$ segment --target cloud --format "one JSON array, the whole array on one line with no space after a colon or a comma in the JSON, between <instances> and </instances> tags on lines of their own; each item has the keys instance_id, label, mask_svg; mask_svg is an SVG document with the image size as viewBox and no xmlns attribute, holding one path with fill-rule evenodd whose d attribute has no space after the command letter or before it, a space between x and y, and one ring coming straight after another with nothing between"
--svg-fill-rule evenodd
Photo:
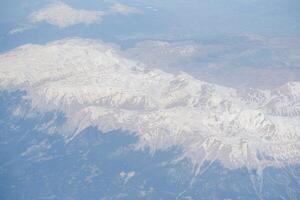
<instances>
[{"instance_id":1,"label":"cloud","mask_svg":"<svg viewBox=\"0 0 300 200\"><path fill-rule=\"evenodd\" d=\"M19 27L15 28L9 31L9 34L12 34L10 35L14 34L21 33L28 29L27 27Z\"/></svg>"},{"instance_id":2,"label":"cloud","mask_svg":"<svg viewBox=\"0 0 300 200\"><path fill-rule=\"evenodd\" d=\"M25 31L35 28L34 26L29 25L27 26L22 26L11 29L8 33L8 34L12 35L22 33Z\"/></svg>"},{"instance_id":3,"label":"cloud","mask_svg":"<svg viewBox=\"0 0 300 200\"><path fill-rule=\"evenodd\" d=\"M57 2L49 5L42 9L31 14L30 17L30 21L33 23L37 23L45 21L46 22L53 25L63 28L71 26L82 23L85 24L90 24L94 23L99 22L102 20L102 16L105 15L105 12L99 11L92 11L80 9L76 9L66 4L61 2Z\"/></svg>"},{"instance_id":4,"label":"cloud","mask_svg":"<svg viewBox=\"0 0 300 200\"><path fill-rule=\"evenodd\" d=\"M112 4L111 10L112 12L124 15L139 13L141 12L141 11L134 7L131 7L123 4L117 3L113 3L113 6Z\"/></svg>"}]
</instances>

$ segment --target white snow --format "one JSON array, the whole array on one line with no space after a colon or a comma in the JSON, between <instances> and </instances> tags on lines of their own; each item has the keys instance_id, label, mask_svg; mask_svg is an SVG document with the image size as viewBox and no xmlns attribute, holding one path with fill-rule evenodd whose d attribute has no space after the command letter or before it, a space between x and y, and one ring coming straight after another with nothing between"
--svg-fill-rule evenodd
<instances>
[{"instance_id":1,"label":"white snow","mask_svg":"<svg viewBox=\"0 0 300 200\"><path fill-rule=\"evenodd\" d=\"M119 176L120 174L120 176L123 180L124 184L126 184L129 180L135 176L135 171L130 171L126 173L127 172L124 171L120 172Z\"/></svg>"},{"instance_id":2,"label":"white snow","mask_svg":"<svg viewBox=\"0 0 300 200\"><path fill-rule=\"evenodd\" d=\"M296 82L290 83L271 91L254 89L241 91L204 82L184 73L177 75L170 74L157 69L149 69L139 62L128 59L114 46L97 41L82 39L66 39L43 45L25 45L0 56L0 89L12 90L17 89L26 90L28 96L32 101L32 106L42 111L56 109L63 111L68 118L64 128L64 136L68 139L72 138L82 130L91 125L96 126L103 132L118 129L125 130L138 135L139 139L137 149L148 148L152 151L165 150L178 145L182 148L182 154L177 160L189 159L197 169L206 161L219 160L225 167L236 168L245 166L253 168L263 168L267 166L280 166L286 163L300 163L300 83Z\"/></svg>"}]
</instances>

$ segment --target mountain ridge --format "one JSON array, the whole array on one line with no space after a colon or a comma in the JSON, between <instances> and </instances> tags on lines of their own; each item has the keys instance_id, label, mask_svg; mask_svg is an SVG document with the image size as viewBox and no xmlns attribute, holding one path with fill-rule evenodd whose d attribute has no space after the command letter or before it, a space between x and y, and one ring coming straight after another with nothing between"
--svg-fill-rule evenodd
<instances>
[{"instance_id":1,"label":"mountain ridge","mask_svg":"<svg viewBox=\"0 0 300 200\"><path fill-rule=\"evenodd\" d=\"M65 113L68 120L64 126L66 138L71 138L86 128L90 126L97 126L101 131L106 132L117 129L123 129L138 135L140 141L136 144L137 149L150 148L151 151L164 150L179 145L182 149L182 154L178 159L189 159L198 169L206 161L218 160L225 166L231 168L248 167L262 169L268 166L281 166L287 163L300 163L300 82L291 82L273 90L262 90L258 89L238 90L201 81L183 72L176 75L164 72L158 69L149 69L142 63L133 60L127 59L117 47L99 41L76 38L52 42L45 45L25 45L0 56L0 89L18 89L25 90L34 108L41 110L57 109ZM69 132L75 135L67 135Z\"/></svg>"}]
</instances>

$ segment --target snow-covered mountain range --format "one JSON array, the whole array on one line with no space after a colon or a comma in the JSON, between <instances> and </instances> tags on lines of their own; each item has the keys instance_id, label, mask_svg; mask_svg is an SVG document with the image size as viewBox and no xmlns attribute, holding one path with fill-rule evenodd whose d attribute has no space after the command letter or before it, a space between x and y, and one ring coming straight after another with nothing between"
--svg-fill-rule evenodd
<instances>
[{"instance_id":1,"label":"snow-covered mountain range","mask_svg":"<svg viewBox=\"0 0 300 200\"><path fill-rule=\"evenodd\" d=\"M192 163L197 174L203 163L218 160L225 166L231 168L247 167L258 169L263 169L268 166L282 166L286 164L300 164L300 82L291 82L272 90L260 90L256 89L238 90L201 81L185 73L173 74L156 69L151 69L140 62L126 58L117 47L96 40L76 39L67 39L49 43L45 45L25 45L4 54L0 55L0 90L25 90L32 103L32 108L41 111L59 110L65 113L67 120L62 128L64 136L70 140L86 128L90 126L96 126L103 132L119 129L135 134L140 138L135 148L140 149L148 148L154 152L158 150L166 150L173 147L179 147L183 150L177 161L188 158Z\"/></svg>"}]
</instances>

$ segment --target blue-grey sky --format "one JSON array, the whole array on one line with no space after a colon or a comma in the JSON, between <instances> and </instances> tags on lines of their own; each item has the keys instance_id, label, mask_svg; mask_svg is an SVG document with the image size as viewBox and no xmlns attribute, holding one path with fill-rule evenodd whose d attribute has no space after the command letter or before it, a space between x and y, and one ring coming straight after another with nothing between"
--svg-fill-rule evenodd
<instances>
[{"instance_id":1,"label":"blue-grey sky","mask_svg":"<svg viewBox=\"0 0 300 200\"><path fill-rule=\"evenodd\" d=\"M249 33L267 36L294 37L300 36L300 2L296 0L168 0L164 1L158 0L143 1L139 0L121 0L117 2L136 7L142 11L138 17L134 16L107 16L105 22L90 26L90 33L96 30L101 34L109 34L131 38L138 37L157 37L175 39L185 39L194 38L210 35L233 35ZM15 0L5 0L0 2L0 26L2 36L8 29L28 23L28 16L33 12L41 8L54 1L44 0L40 1L32 0L27 1ZM86 1L72 0L64 0L65 3L77 9L98 10L107 10L112 1L90 0ZM72 34L79 34L80 31L73 31Z\"/></svg>"}]
</instances>

